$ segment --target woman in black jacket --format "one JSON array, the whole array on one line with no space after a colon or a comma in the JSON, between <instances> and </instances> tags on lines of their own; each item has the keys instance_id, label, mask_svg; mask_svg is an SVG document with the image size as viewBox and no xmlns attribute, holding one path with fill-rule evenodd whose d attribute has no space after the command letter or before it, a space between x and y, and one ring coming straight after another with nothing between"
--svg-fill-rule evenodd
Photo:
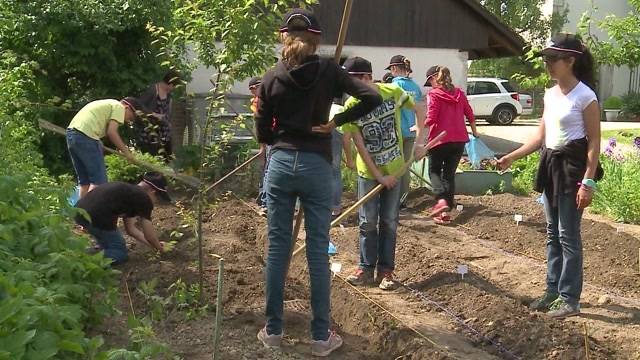
<instances>
[{"instance_id":1,"label":"woman in black jacket","mask_svg":"<svg viewBox=\"0 0 640 360\"><path fill-rule=\"evenodd\" d=\"M317 57L316 51L320 42L321 29L313 13L302 9L294 9L285 16L281 29L282 59L264 75L260 89L256 121L258 141L272 146L267 183L268 233L269 246L266 268L266 326L259 332L258 337L266 347L279 347L282 339L283 296L285 279L292 244L292 227L296 198L299 198L305 215L306 247L311 287L311 304L313 315L311 326L313 355L326 356L342 345L342 338L329 330L330 318L330 274L328 260L329 231L331 216L332 177L331 162L331 135L323 132L313 132L318 127L328 130L363 116L382 103L382 99L374 89L351 77L333 61ZM345 92L361 100L359 105L336 116L327 124L331 101Z\"/></svg>"}]
</instances>

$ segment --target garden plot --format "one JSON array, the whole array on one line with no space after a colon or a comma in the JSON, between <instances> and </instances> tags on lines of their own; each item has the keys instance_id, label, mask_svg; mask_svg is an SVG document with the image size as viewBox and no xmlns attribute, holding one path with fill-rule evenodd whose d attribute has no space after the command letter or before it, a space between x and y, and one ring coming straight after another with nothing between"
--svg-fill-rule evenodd
<instances>
[{"instance_id":1,"label":"garden plot","mask_svg":"<svg viewBox=\"0 0 640 360\"><path fill-rule=\"evenodd\" d=\"M631 306L623 307L613 300L605 306L627 309L625 314L614 319L615 311L597 307L598 294L585 288L584 312L592 316L564 321L551 320L540 314L530 314L524 304L543 287L544 268L528 265L529 258L515 261L478 243L474 232L463 229L437 227L418 210L431 204L424 202L424 193L412 193L412 209L402 215L397 250L397 279L417 292L402 288L388 294L375 288L354 289L337 277L332 280L332 316L337 329L345 338L345 346L330 358L337 359L414 359L585 358L583 322L589 323L588 345L591 359L625 358L632 359L640 355L636 344L640 343L639 310ZM309 340L308 278L304 255L293 260L285 295L285 345L281 351L265 350L254 336L264 324L263 313L264 295L263 257L266 222L240 200L225 201L206 211L204 223L205 254L215 253L225 257L223 304L225 315L220 346L224 359L310 359ZM111 320L97 331L105 334L107 342L122 345L126 340L126 319L132 308L139 316L157 311L158 305L141 291L155 278L157 300L175 298L177 279L189 285L198 283L197 246L186 233L172 252L152 260L144 249L133 249L129 263L122 267L122 316ZM181 309L172 304L167 304L153 326L159 339L169 345L172 351L186 359L211 359L217 270L216 258L206 255L204 263L208 309L203 310L188 301ZM334 260L342 264L342 276L354 269L357 258L357 220L351 216L344 226L332 229L331 235L340 252ZM461 220L478 222L475 227L486 230L496 226L488 216L463 217L483 203L486 211L496 211L484 196L463 198L464 208ZM154 211L154 221L163 231L164 240L177 235L173 231L180 230L181 219L174 208L164 207ZM518 227L525 228L532 226L533 214L523 210L534 207L524 204L521 212L526 219ZM463 282L455 271L458 264L468 264L469 272ZM540 242L530 246L531 256L543 256L535 252ZM502 233L505 239L513 229L509 228ZM126 294L127 284L131 294L131 305Z\"/></svg>"}]
</instances>

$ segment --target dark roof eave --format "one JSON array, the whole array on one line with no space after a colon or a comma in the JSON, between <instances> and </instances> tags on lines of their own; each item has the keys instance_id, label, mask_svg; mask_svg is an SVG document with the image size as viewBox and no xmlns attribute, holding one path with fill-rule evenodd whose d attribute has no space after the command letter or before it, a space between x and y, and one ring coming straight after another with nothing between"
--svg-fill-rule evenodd
<instances>
[{"instance_id":1,"label":"dark roof eave","mask_svg":"<svg viewBox=\"0 0 640 360\"><path fill-rule=\"evenodd\" d=\"M505 48L510 54L502 54L499 56L489 56L492 57L498 57L519 56L524 54L524 48L526 44L525 40L518 34L505 24L497 17L485 8L476 0L461 0L493 26L499 33L498 35L501 39L505 46ZM470 49L464 51L473 51L478 50L483 51L480 49Z\"/></svg>"}]
</instances>

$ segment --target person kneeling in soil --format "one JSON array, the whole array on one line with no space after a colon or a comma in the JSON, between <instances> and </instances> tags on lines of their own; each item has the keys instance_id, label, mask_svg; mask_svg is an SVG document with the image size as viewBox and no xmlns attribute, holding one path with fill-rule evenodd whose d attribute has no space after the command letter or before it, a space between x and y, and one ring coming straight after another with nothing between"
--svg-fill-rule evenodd
<instances>
[{"instance_id":1,"label":"person kneeling in soil","mask_svg":"<svg viewBox=\"0 0 640 360\"><path fill-rule=\"evenodd\" d=\"M547 273L545 294L530 304L529 309L536 311L547 311L552 318L563 318L580 314L580 299L583 283L583 251L580 228L583 211L591 202L596 183L603 175L602 169L599 165L600 141L600 109L594 89L594 64L592 56L579 37L573 34L562 33L555 36L547 47L542 52L543 60L550 77L558 83L545 92L543 118L536 131L528 141L518 149L500 159L498 165L505 170L515 161L543 147L534 190L543 193L548 239L546 243Z\"/></svg>"},{"instance_id":2,"label":"person kneeling in soil","mask_svg":"<svg viewBox=\"0 0 640 360\"><path fill-rule=\"evenodd\" d=\"M383 98L383 104L353 123L343 125L344 132L352 135L358 151L356 165L358 176L358 199L362 198L379 184L383 184L386 188L367 202L359 210L360 252L360 264L355 274L348 277L347 281L354 285L366 285L374 283L374 270L378 269L375 281L382 290L392 290L396 284L393 280L397 228L399 219L399 208L401 193L401 186L396 186L398 181L394 175L404 166L403 145L401 126L401 109L414 109L415 100L396 84L373 83L371 63L364 58L357 57L346 60L344 67L351 75L374 87ZM351 98L346 101L344 108L347 110L358 103L357 99ZM423 151L424 146L419 146L417 152ZM424 152L415 155L425 156Z\"/></svg>"},{"instance_id":3,"label":"person kneeling in soil","mask_svg":"<svg viewBox=\"0 0 640 360\"><path fill-rule=\"evenodd\" d=\"M113 265L121 264L128 259L128 253L125 241L117 226L118 218L122 217L124 221L126 232L136 240L158 251L163 251L163 243L159 241L151 219L152 210L158 197L166 201L171 200L167 193L167 181L161 174L154 172L147 172L137 185L120 182L113 182L98 186L77 203L76 207L85 210L88 215L88 219L82 214L76 215L76 223L86 229L95 239L104 252L104 256L113 260ZM142 231L136 225L137 219Z\"/></svg>"}]
</instances>

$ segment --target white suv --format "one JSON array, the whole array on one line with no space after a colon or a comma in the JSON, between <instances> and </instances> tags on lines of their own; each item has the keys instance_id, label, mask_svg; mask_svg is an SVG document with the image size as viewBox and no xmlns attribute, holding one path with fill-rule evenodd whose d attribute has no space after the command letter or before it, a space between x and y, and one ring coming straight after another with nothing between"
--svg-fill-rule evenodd
<instances>
[{"instance_id":1,"label":"white suv","mask_svg":"<svg viewBox=\"0 0 640 360\"><path fill-rule=\"evenodd\" d=\"M507 80L496 78L468 78L467 83L467 96L476 118L485 119L491 124L506 125L512 123L517 116L522 114L523 108L519 101L519 95L512 87Z\"/></svg>"}]
</instances>

